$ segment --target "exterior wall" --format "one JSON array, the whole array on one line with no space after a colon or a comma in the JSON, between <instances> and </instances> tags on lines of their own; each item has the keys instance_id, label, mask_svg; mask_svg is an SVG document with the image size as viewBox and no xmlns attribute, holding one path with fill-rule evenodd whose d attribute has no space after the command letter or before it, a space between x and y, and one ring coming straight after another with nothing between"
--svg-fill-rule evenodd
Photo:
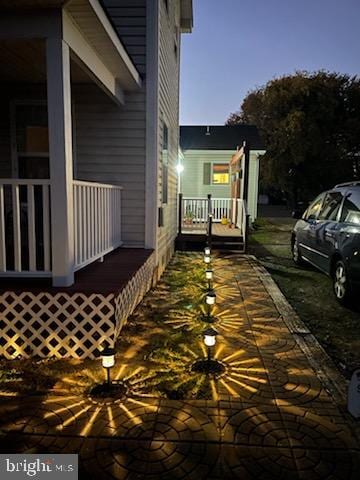
<instances>
[{"instance_id":1,"label":"exterior wall","mask_svg":"<svg viewBox=\"0 0 360 480\"><path fill-rule=\"evenodd\" d=\"M229 163L234 152L232 150L226 151L202 150L188 150L183 152L184 161L183 159L184 170L182 174L181 187L182 192L185 197L205 197L209 194L216 198L230 198L231 195L230 184L226 185L218 185L214 184L210 185L204 185L203 180L203 167L205 163Z\"/></svg>"},{"instance_id":2,"label":"exterior wall","mask_svg":"<svg viewBox=\"0 0 360 480\"><path fill-rule=\"evenodd\" d=\"M123 187L122 196L122 235L125 246L144 247L145 217L145 90L138 93L126 94L124 106L119 106L113 103L99 88L89 85L73 86L74 114L74 127L76 134L76 163L75 178L81 180L115 184Z\"/></svg>"},{"instance_id":3,"label":"exterior wall","mask_svg":"<svg viewBox=\"0 0 360 480\"><path fill-rule=\"evenodd\" d=\"M0 109L1 113L0 120L0 178L12 178L12 172L11 131L11 122L10 113L11 103L13 100L24 101L42 101L46 100L46 86L26 84L12 85L5 83L0 85Z\"/></svg>"},{"instance_id":4,"label":"exterior wall","mask_svg":"<svg viewBox=\"0 0 360 480\"><path fill-rule=\"evenodd\" d=\"M3 97L3 95L0 99L0 109L1 113L0 120L0 177L5 178L11 177L11 151L10 128L10 102L8 97Z\"/></svg>"},{"instance_id":5,"label":"exterior wall","mask_svg":"<svg viewBox=\"0 0 360 480\"><path fill-rule=\"evenodd\" d=\"M177 234L177 178L176 165L178 161L179 139L179 70L180 48L180 31L179 27L180 17L180 5L178 0L168 1L168 11L164 0L159 0L159 55L158 88L159 113L158 120L158 150L159 154L158 169L158 207L163 207L163 226L158 228L157 235L157 245L159 272L161 274L172 254L174 249L174 241ZM162 163L163 127L164 121L168 129L168 150L167 154L168 170L168 204L162 204Z\"/></svg>"}]
</instances>

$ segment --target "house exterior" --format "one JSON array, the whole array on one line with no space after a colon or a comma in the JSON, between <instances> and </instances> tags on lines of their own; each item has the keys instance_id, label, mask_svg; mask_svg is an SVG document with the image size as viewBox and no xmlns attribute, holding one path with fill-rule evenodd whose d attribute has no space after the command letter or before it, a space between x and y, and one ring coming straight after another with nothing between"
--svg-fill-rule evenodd
<instances>
[{"instance_id":1,"label":"house exterior","mask_svg":"<svg viewBox=\"0 0 360 480\"><path fill-rule=\"evenodd\" d=\"M180 131L181 158L184 169L181 175L181 192L184 198L206 198L209 193L214 199L232 199L232 184L234 180L231 169L232 157L239 157L240 165L239 169L241 189L236 198L246 199L247 205L247 210L253 222L257 216L258 183L259 173L259 159L265 152L263 144L255 126L247 125L238 125L236 126L181 126Z\"/></svg>"},{"instance_id":2,"label":"house exterior","mask_svg":"<svg viewBox=\"0 0 360 480\"><path fill-rule=\"evenodd\" d=\"M173 252L176 229L177 176L176 169L178 154L179 71L181 34L192 32L192 0L4 0L0 6L0 106L0 239L1 319L5 324L4 336L0 340L0 353L6 356L27 355L24 345L32 342L31 351L41 355L91 357L105 337L116 338L127 317L152 283L160 276ZM54 347L39 333L48 317L57 322L62 334L54 339ZM95 340L93 334L103 320L107 326ZM73 347L74 330L86 332ZM16 338L29 327L32 332L17 343ZM19 320L23 325L20 332L14 326ZM39 307L44 317L39 327ZM84 348L84 338L92 344ZM109 286L109 274L114 284Z\"/></svg>"}]
</instances>

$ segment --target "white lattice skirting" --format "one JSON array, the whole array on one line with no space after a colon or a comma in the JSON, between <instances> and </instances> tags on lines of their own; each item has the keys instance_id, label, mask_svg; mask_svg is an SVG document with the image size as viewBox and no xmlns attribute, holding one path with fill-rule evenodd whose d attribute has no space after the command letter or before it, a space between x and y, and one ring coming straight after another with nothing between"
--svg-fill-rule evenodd
<instances>
[{"instance_id":1,"label":"white lattice skirting","mask_svg":"<svg viewBox=\"0 0 360 480\"><path fill-rule=\"evenodd\" d=\"M129 316L151 286L155 263L155 256L151 255L145 263L136 273L118 295L111 295L75 293L71 294L43 292L39 293L25 292L17 293L9 291L0 295L0 356L10 359L20 356L25 357L31 356L81 359L97 357L102 344L106 341L113 340L117 337Z\"/></svg>"}]
</instances>

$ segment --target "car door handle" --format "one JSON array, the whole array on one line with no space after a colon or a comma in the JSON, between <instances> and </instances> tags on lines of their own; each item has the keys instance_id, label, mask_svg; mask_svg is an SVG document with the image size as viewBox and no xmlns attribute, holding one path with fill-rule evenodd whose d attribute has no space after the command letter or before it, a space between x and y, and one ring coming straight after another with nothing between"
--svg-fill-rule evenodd
<instances>
[{"instance_id":1,"label":"car door handle","mask_svg":"<svg viewBox=\"0 0 360 480\"><path fill-rule=\"evenodd\" d=\"M334 238L334 236L331 232L327 231L325 231L325 236L330 238Z\"/></svg>"}]
</instances>

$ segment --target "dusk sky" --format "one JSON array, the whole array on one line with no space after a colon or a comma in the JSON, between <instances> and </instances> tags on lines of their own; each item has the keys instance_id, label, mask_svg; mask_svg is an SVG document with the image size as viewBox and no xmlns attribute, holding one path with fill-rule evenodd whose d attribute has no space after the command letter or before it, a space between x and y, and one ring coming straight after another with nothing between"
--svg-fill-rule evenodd
<instances>
[{"instance_id":1,"label":"dusk sky","mask_svg":"<svg viewBox=\"0 0 360 480\"><path fill-rule=\"evenodd\" d=\"M360 0L194 0L194 27L192 35L182 35L181 95L180 124L223 124L231 112L237 111L248 91L263 85L270 79L299 70L315 71L321 69L354 75L360 73Z\"/></svg>"}]
</instances>

